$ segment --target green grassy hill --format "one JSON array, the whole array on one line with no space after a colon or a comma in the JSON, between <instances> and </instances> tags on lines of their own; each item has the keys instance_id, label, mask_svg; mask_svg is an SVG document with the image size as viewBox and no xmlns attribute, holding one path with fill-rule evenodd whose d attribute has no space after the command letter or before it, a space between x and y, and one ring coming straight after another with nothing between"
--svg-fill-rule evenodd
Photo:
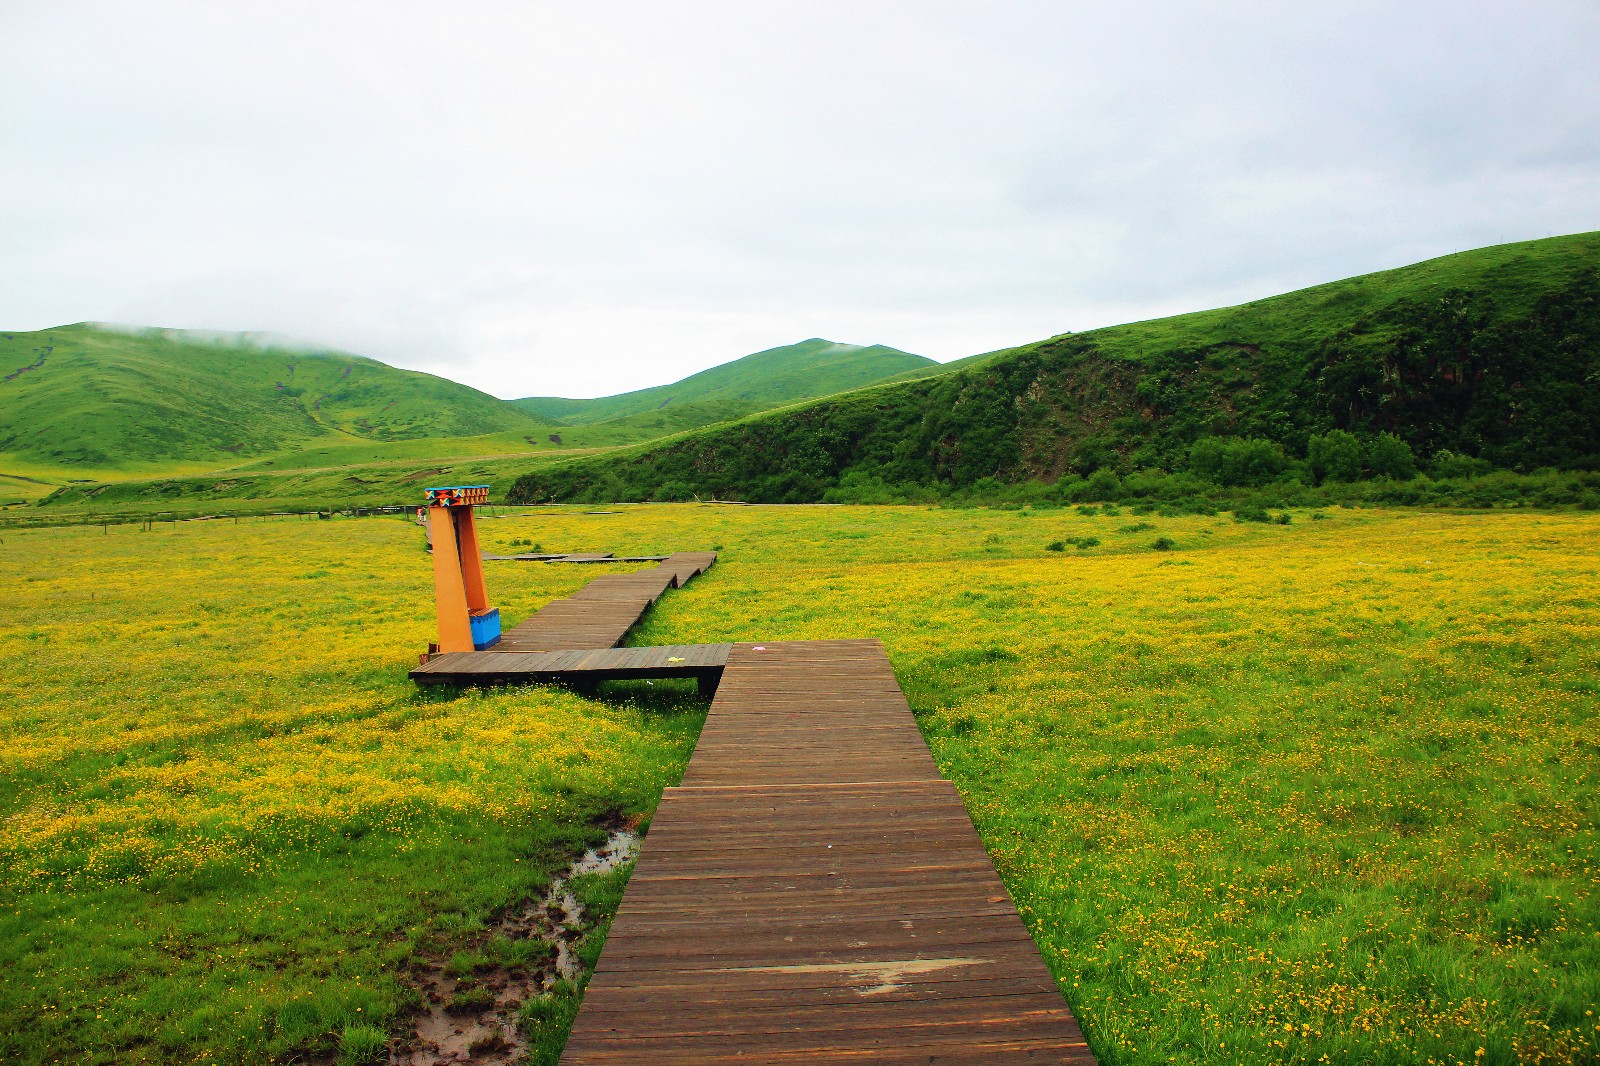
<instances>
[{"instance_id":1,"label":"green grassy hill","mask_svg":"<svg viewBox=\"0 0 1600 1066\"><path fill-rule=\"evenodd\" d=\"M462 386L339 352L305 352L245 335L191 335L176 331L118 332L77 325L33 334L11 334L14 350L45 355L45 362L16 376L14 421L34 434L11 431L26 446L0 456L0 505L46 497L55 509L96 512L201 511L394 503L416 495L420 481L489 479L502 487L530 468L558 456L587 454L674 436L788 402L912 368L910 373L940 372L940 364L891 349L809 341L740 359L672 386L595 401L551 401L540 409L570 417L560 424ZM441 414L429 423L412 418L418 412Z\"/></svg>"},{"instance_id":2,"label":"green grassy hill","mask_svg":"<svg viewBox=\"0 0 1600 1066\"><path fill-rule=\"evenodd\" d=\"M340 353L309 353L153 331L128 336L83 326L1 337L0 492L10 502L44 496L60 510L225 509L287 499L328 504L409 500L419 480L487 477L518 501L676 499L699 495L777 501L1077 496L1070 483L1091 477L1102 500L1124 483L1147 495L1177 496L1222 487L1274 485L1285 500L1301 485L1423 468L1437 479L1503 469L1600 470L1600 232L1481 249L1231 307L1073 334L941 365L905 353L815 340L746 357L670 386L596 400L531 399L507 403L455 384ZM1349 447L1353 465L1342 474L1311 454L1337 436ZM72 479L126 480L141 470L173 476L118 486L62 483Z\"/></svg>"},{"instance_id":3,"label":"green grassy hill","mask_svg":"<svg viewBox=\"0 0 1600 1066\"><path fill-rule=\"evenodd\" d=\"M1314 440L1348 440L1363 456L1399 444L1415 461L1519 469L1600 467L1600 232L1474 250L1233 307L1061 336L984 358L938 377L870 389L688 435L665 445L550 466L518 480L514 499L660 499L698 494L782 501L818 500L852 486L910 487L936 493L988 484L1047 482L1104 471L1112 478L1143 471L1220 478L1223 484L1321 476L1309 455Z\"/></svg>"},{"instance_id":4,"label":"green grassy hill","mask_svg":"<svg viewBox=\"0 0 1600 1066\"><path fill-rule=\"evenodd\" d=\"M939 371L940 363L881 345L860 346L815 338L755 353L666 385L597 399L531 397L513 401L518 407L539 418L574 426L623 420L655 436L727 420L808 399L840 393L882 381L908 371Z\"/></svg>"},{"instance_id":5,"label":"green grassy hill","mask_svg":"<svg viewBox=\"0 0 1600 1066\"><path fill-rule=\"evenodd\" d=\"M148 478L197 477L179 493L187 494L209 474L308 472L422 461L459 466L461 460L520 455L532 459L553 453L578 454L658 439L904 373L939 372L939 363L880 346L866 347L814 340L755 354L668 386L596 400L535 399L507 402L454 382L341 352L313 349L270 335L115 328L83 323L36 332L0 333L0 505L38 499L65 485ZM169 495L178 489L164 480L133 491L137 497Z\"/></svg>"},{"instance_id":6,"label":"green grassy hill","mask_svg":"<svg viewBox=\"0 0 1600 1066\"><path fill-rule=\"evenodd\" d=\"M308 444L353 444L512 432L537 434L544 424L502 400L432 375L397 369L371 359L337 352L304 350L250 335L197 335L175 330L124 331L79 324L30 333L0 333L0 456L14 464L116 470L175 464L210 464L282 453Z\"/></svg>"}]
</instances>

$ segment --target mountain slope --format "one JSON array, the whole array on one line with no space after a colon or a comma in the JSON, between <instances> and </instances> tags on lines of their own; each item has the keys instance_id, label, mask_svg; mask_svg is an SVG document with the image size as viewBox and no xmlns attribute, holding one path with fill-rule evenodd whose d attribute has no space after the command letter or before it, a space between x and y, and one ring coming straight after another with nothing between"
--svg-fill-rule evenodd
<instances>
[{"instance_id":1,"label":"mountain slope","mask_svg":"<svg viewBox=\"0 0 1600 1066\"><path fill-rule=\"evenodd\" d=\"M200 462L271 454L312 441L393 441L545 429L540 421L504 401L448 380L339 352L308 350L249 334L192 334L177 330L117 330L84 323L29 333L0 333L0 453L31 462L111 468L176 461Z\"/></svg>"},{"instance_id":2,"label":"mountain slope","mask_svg":"<svg viewBox=\"0 0 1600 1066\"><path fill-rule=\"evenodd\" d=\"M594 399L570 399L555 397L530 397L512 401L519 408L539 418L575 426L639 416L691 408L680 417L667 416L658 424L671 432L873 384L905 372L939 367L935 361L880 345L861 346L814 339L763 351L703 371L668 385Z\"/></svg>"},{"instance_id":3,"label":"mountain slope","mask_svg":"<svg viewBox=\"0 0 1600 1066\"><path fill-rule=\"evenodd\" d=\"M762 500L813 501L847 478L896 485L961 487L983 480L1051 479L1104 468L1186 470L1194 443L1206 438L1255 438L1288 460L1305 456L1310 437L1339 428L1365 439L1394 433L1423 460L1448 450L1504 467L1600 466L1600 232L1480 249L1233 307L1051 338L934 378L872 389L696 433L666 445L553 466L518 479L513 499L666 498L694 493Z\"/></svg>"},{"instance_id":4,"label":"mountain slope","mask_svg":"<svg viewBox=\"0 0 1600 1066\"><path fill-rule=\"evenodd\" d=\"M196 472L246 464L278 469L336 464L340 455L360 455L363 461L414 455L429 440L440 440L439 457L524 451L579 450L629 445L743 417L750 413L880 380L908 369L938 371L939 363L880 346L865 347L813 340L745 357L669 386L595 400L544 399L507 402L454 382L337 351L315 349L271 335L124 328L82 323L31 333L0 333L0 458L13 474L44 474L58 482L81 472L101 476Z\"/></svg>"}]
</instances>

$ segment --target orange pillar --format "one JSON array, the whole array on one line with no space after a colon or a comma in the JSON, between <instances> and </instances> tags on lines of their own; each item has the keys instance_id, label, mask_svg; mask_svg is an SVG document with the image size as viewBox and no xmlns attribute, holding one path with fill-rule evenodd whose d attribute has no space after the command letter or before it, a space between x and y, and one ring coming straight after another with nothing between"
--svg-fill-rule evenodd
<instances>
[{"instance_id":1,"label":"orange pillar","mask_svg":"<svg viewBox=\"0 0 1600 1066\"><path fill-rule=\"evenodd\" d=\"M432 541L440 651L445 652L472 652L474 648L469 619L468 597L453 509L448 506L429 506L429 527ZM479 595L484 595L481 562L476 551L474 534L472 559L476 566Z\"/></svg>"},{"instance_id":2,"label":"orange pillar","mask_svg":"<svg viewBox=\"0 0 1600 1066\"><path fill-rule=\"evenodd\" d=\"M478 546L473 510L469 507L454 510L454 514L459 564L465 592L465 600L468 611L474 614L488 610L489 606L480 550Z\"/></svg>"}]
</instances>

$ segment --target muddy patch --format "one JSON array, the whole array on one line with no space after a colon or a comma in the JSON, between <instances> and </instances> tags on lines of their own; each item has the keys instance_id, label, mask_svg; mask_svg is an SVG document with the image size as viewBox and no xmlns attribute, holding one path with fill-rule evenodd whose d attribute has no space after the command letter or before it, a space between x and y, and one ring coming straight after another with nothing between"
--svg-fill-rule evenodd
<instances>
[{"instance_id":1,"label":"muddy patch","mask_svg":"<svg viewBox=\"0 0 1600 1066\"><path fill-rule=\"evenodd\" d=\"M588 851L555 880L542 898L510 911L468 947L447 957L426 960L412 973L412 983L423 1001L412 1037L393 1053L389 1061L397 1066L435 1066L452 1063L509 1064L520 1059L526 1045L518 1025L518 1014L526 1001L549 994L558 982L579 980L583 968L575 947L587 931L586 915L570 884L575 877L609 874L634 861L640 840L633 830L615 830L604 845Z\"/></svg>"}]
</instances>

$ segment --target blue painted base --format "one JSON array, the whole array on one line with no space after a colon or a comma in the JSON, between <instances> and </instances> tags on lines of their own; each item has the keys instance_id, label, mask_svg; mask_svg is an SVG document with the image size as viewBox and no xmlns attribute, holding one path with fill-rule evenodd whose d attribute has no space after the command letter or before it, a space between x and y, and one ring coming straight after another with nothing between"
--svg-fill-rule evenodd
<instances>
[{"instance_id":1,"label":"blue painted base","mask_svg":"<svg viewBox=\"0 0 1600 1066\"><path fill-rule=\"evenodd\" d=\"M485 650L497 644L501 638L501 627L499 610L495 608L482 613L470 616L469 620L474 649Z\"/></svg>"}]
</instances>

